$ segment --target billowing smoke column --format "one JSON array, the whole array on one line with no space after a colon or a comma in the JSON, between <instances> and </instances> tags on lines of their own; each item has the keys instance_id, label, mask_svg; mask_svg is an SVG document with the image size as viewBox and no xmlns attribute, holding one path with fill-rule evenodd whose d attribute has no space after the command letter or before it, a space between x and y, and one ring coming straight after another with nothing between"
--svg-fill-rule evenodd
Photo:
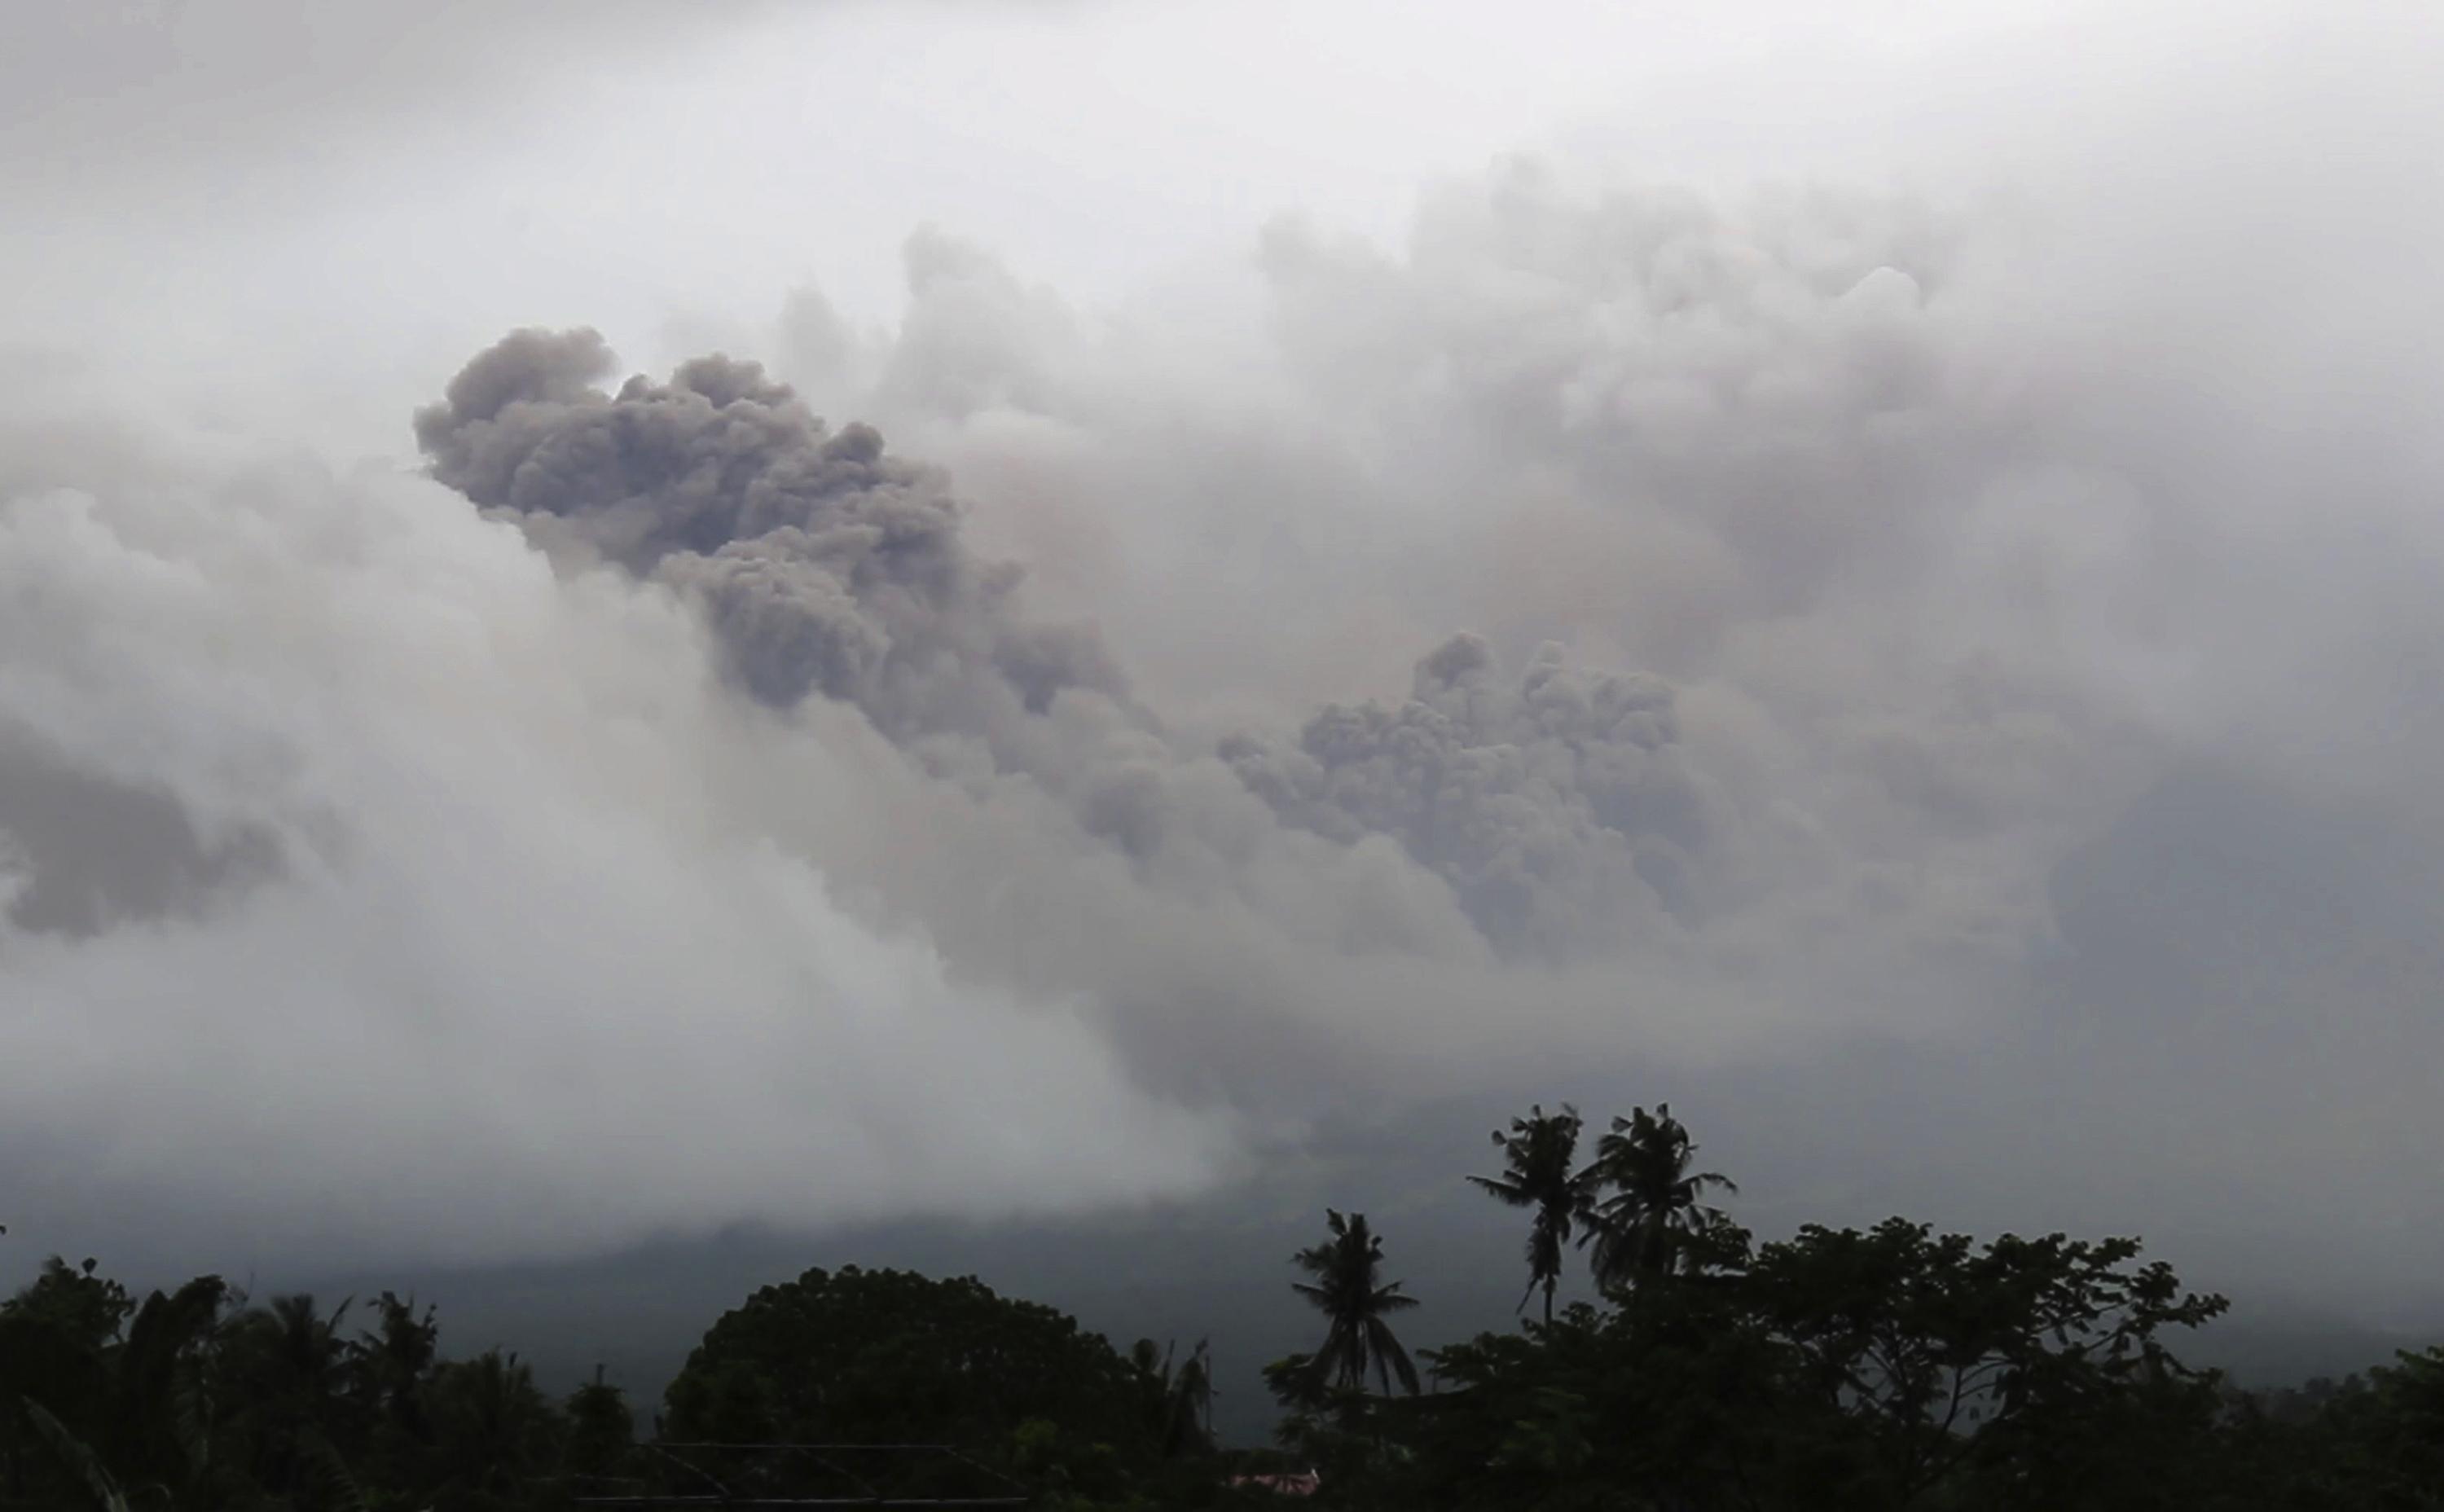
<instances>
[{"instance_id":1,"label":"billowing smoke column","mask_svg":"<svg viewBox=\"0 0 2444 1512\"><path fill-rule=\"evenodd\" d=\"M2434 1145L2442 540L2435 516L2433 92L2405 36L2304 68L2287 23L2280 68L2244 28L2216 105L2186 38L2178 88L2096 101L2084 148L2055 157L2059 122L1980 161L2032 167L2031 196L1902 199L1814 185L1727 198L1517 167L1431 192L1398 249L1283 226L1243 265L1251 304L1202 286L1090 313L937 235L914 238L898 332L860 331L806 298L768 351L806 403L742 362L702 359L623 384L595 337L522 333L477 360L418 427L438 482L298 468L155 433L154 375L64 407L63 369L19 360L0 371L0 1166L13 1242L79 1244L101 1218L160 1246L176 1224L301 1253L549 1254L727 1224L1087 1207L1182 1189L1274 1130L1445 1095L1703 1099L1706 1067L1740 1068L1705 1121L1789 1160L1780 1189L1847 1219L1918 1207L2164 1237L2321 1277L2352 1298L2439 1230L2420 1158ZM430 360L380 323L340 319L287 364L277 332L321 324L281 302L163 324L139 301L106 323L166 382L191 325L236 390ZM456 329L472 286L444 278L417 322ZM867 418L944 478L809 412ZM270 425L287 445L321 429L303 409ZM1532 648L1662 675L1605 677Z\"/></svg>"},{"instance_id":2,"label":"billowing smoke column","mask_svg":"<svg viewBox=\"0 0 2444 1512\"><path fill-rule=\"evenodd\" d=\"M1090 628L1029 621L1017 606L1018 569L979 560L960 537L961 508L940 473L885 454L879 434L861 423L833 431L755 364L714 356L682 363L666 385L633 377L613 395L595 386L613 362L596 333L522 330L476 357L416 423L435 476L485 507L508 511L546 544L571 545L672 586L700 602L739 678L759 700L785 708L812 693L858 706L887 737L938 765L944 741L979 740L996 770L1027 773L1071 801L1082 825L1143 859L1175 826L1165 777L1201 758L1161 744ZM1420 662L1413 697L1402 709L1326 707L1290 748L1247 735L1223 741L1219 756L1286 825L1343 844L1386 835L1446 884L1485 936L1503 951L1562 954L1624 943L1633 924L1697 908L1705 856L1729 806L1677 754L1671 689L1652 677L1582 674L1548 646L1515 679L1502 676L1482 640L1462 635ZM1065 694L1100 737L1082 746L1028 729Z\"/></svg>"},{"instance_id":3,"label":"billowing smoke column","mask_svg":"<svg viewBox=\"0 0 2444 1512\"><path fill-rule=\"evenodd\" d=\"M98 420L13 373L0 377L0 1180L10 1227L169 1263L189 1243L353 1262L539 1258L756 1219L793 1224L1095 1205L1194 1189L1231 1149L1229 1117L1149 1092L1079 993L1023 994L959 969L918 931L878 927L789 824L805 809L887 801L876 765L954 808L959 790L907 769L846 705L772 720L718 674L723 647L673 595L615 571L562 572L521 533L433 481L227 449L118 405ZM540 489L540 466L504 489Z\"/></svg>"},{"instance_id":4,"label":"billowing smoke column","mask_svg":"<svg viewBox=\"0 0 2444 1512\"><path fill-rule=\"evenodd\" d=\"M633 377L612 396L592 385L612 372L614 360L596 332L520 330L476 358L450 383L445 401L417 415L416 433L436 477L485 507L513 511L545 543L571 542L699 598L747 687L767 703L787 706L811 691L855 704L895 740L945 732L991 737L1022 712L1041 713L1065 688L1120 695L1120 681L1090 630L1022 622L1010 608L1019 570L979 562L959 538L959 508L938 474L884 454L881 436L862 424L833 431L756 364L714 356L684 363L666 385Z\"/></svg>"},{"instance_id":5,"label":"billowing smoke column","mask_svg":"<svg viewBox=\"0 0 2444 1512\"><path fill-rule=\"evenodd\" d=\"M1307 722L1294 749L1277 750L1251 737L1226 742L1223 754L1286 821L1344 842L1386 833L1448 881L1471 916L1500 945L1555 953L1620 937L1627 925L1661 908L1686 914L1700 901L1698 869L1716 829L1729 821L1725 800L1688 767L1676 748L1673 691L1655 677L1583 673L1566 665L1560 646L1546 645L1514 682L1500 675L1483 640L1463 634L1419 663L1411 698L1401 708L1328 706Z\"/></svg>"}]
</instances>

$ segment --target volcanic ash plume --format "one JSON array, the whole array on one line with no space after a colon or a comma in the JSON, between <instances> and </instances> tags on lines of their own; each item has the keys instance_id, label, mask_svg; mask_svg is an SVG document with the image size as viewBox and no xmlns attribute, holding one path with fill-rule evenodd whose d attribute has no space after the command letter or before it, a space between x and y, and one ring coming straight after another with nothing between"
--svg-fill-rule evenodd
<instances>
[{"instance_id":1,"label":"volcanic ash plume","mask_svg":"<svg viewBox=\"0 0 2444 1512\"><path fill-rule=\"evenodd\" d=\"M543 544L575 545L682 590L703 603L742 682L762 701L786 707L811 692L856 705L898 741L946 733L992 740L1071 688L1120 698L1120 680L1090 631L1020 621L1010 606L1020 571L978 562L959 538L960 508L938 473L884 454L880 435L862 424L833 431L756 364L714 356L684 363L665 385L632 377L613 396L591 385L614 372L614 358L594 331L516 332L472 360L449 385L445 401L418 414L415 431L437 478L483 507L515 514Z\"/></svg>"},{"instance_id":2,"label":"volcanic ash plume","mask_svg":"<svg viewBox=\"0 0 2444 1512\"><path fill-rule=\"evenodd\" d=\"M792 1224L1097 1205L1194 1187L1229 1153L1228 1125L1149 1095L1074 996L1020 996L951 970L927 937L856 917L816 861L777 842L768 803L740 769L785 769L800 794L858 791L842 751L739 699L713 669L717 650L671 595L609 572L560 573L526 538L428 480L226 455L120 405L91 424L40 393L12 396L0 433L0 1178L14 1226L46 1221L122 1256L271 1233L282 1255L466 1260L560 1255L752 1219ZM983 630L909 591L861 599L874 625L954 636ZM584 342L526 342L526 378L566 396ZM541 450L492 479L503 497L534 497L579 446ZM678 516L629 509L622 522L685 529ZM899 485L885 480L861 495L868 521ZM888 691L889 655L866 671Z\"/></svg>"},{"instance_id":3,"label":"volcanic ash plume","mask_svg":"<svg viewBox=\"0 0 2444 1512\"><path fill-rule=\"evenodd\" d=\"M786 708L811 694L857 706L885 736L942 766L945 742L979 741L994 770L1025 772L1073 801L1081 824L1142 860L1195 821L1175 811L1186 771L1212 757L1170 747L1127 703L1123 682L1091 628L1028 620L1018 609L1018 569L980 561L960 537L962 510L942 473L886 455L877 432L860 423L832 430L755 364L713 356L683 363L664 385L637 377L606 393L613 360L595 333L517 332L470 362L416 425L437 479L522 522L538 541L608 561L676 589L701 606L740 682L763 702ZM1661 914L1697 912L1717 832L1733 822L1729 804L1678 751L1672 689L1653 677L1582 673L1548 645L1516 676L1503 676L1484 641L1463 634L1423 658L1405 705L1324 708L1286 748L1250 735L1224 740L1218 754L1283 824L1344 846L1383 835L1446 885L1476 927L1503 951L1555 955L1620 943ZM1086 749L1073 737L1079 725L1101 729ZM1046 718L1065 694L1073 707L1061 723Z\"/></svg>"},{"instance_id":4,"label":"volcanic ash plume","mask_svg":"<svg viewBox=\"0 0 2444 1512\"><path fill-rule=\"evenodd\" d=\"M1545 645L1516 680L1501 676L1483 639L1463 634L1419 663L1411 698L1401 708L1328 706L1306 723L1294 747L1280 750L1249 736L1226 742L1223 753L1286 821L1349 844L1370 834L1389 835L1444 879L1489 937L1508 947L1556 954L1622 936L1657 909L1692 913L1701 899L1700 869L1719 828L1731 822L1727 801L1690 767L1677 748L1673 691L1652 676L1586 673L1570 667L1559 646Z\"/></svg>"}]
</instances>

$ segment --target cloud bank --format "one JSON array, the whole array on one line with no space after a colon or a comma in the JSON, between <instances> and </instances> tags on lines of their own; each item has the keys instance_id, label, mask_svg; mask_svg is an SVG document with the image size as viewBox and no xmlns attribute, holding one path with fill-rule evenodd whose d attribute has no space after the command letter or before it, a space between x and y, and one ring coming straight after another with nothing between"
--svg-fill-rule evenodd
<instances>
[{"instance_id":1,"label":"cloud bank","mask_svg":"<svg viewBox=\"0 0 2444 1512\"><path fill-rule=\"evenodd\" d=\"M2073 1223L2102 1186L2064 1163L2147 1151L2112 1190L2238 1249L2268 1252L2267 1171L2307 1201L2335 1161L2398 1161L2437 1132L2409 1068L2442 1047L2416 1005L2433 928L2444 619L2435 611L2434 304L2408 98L2372 64L2348 109L2303 83L2321 157L2223 107L2155 120L2124 165L2012 197L1811 184L1703 191L1518 161L1434 186L1398 246L1286 217L1254 239L1235 282L1090 309L939 230L908 240L904 312L876 328L802 288L768 328L625 366L592 330L522 328L431 382L413 432L430 477L343 472L176 437L121 396L73 405L26 373L0 467L0 812L12 882L0 954L7 1162L53 1212L125 1204L200 1234L248 1224L334 1250L495 1257L602 1248L661 1228L1089 1206L1181 1191L1312 1121L1498 1088L1637 1097L1729 1065L1770 1082L1838 1065L1857 1147L1977 1152L1976 1180ZM2281 1156L2230 1154L2233 1097L2291 1130ZM2411 1200L2383 1222L2431 1232L2444 1216ZM2373 1233L2342 1201L2310 1227Z\"/></svg>"},{"instance_id":2,"label":"cloud bank","mask_svg":"<svg viewBox=\"0 0 2444 1512\"><path fill-rule=\"evenodd\" d=\"M0 932L0 1062L9 1067L1 1141L15 1203L137 1211L151 1245L267 1231L309 1252L472 1259L560 1253L752 1216L802 1224L918 1210L1050 1210L1174 1190L1201 1179L1228 1152L1225 1120L1162 1105L1139 1090L1074 1005L954 979L923 938L857 923L807 858L779 848L726 774L744 760L784 762L803 784L830 782L822 740L762 719L725 693L701 631L673 598L601 572L556 578L543 555L433 482L212 455L194 447L28 428L10 436L11 484L0 521L0 823L9 835L9 913Z\"/></svg>"}]
</instances>

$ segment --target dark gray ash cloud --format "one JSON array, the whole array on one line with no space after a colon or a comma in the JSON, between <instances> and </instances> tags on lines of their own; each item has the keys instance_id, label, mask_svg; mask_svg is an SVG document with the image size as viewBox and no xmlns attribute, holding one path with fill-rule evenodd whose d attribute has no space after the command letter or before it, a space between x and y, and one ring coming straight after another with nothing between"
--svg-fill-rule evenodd
<instances>
[{"instance_id":1,"label":"dark gray ash cloud","mask_svg":"<svg viewBox=\"0 0 2444 1512\"><path fill-rule=\"evenodd\" d=\"M174 792L117 782L43 748L41 741L0 730L0 889L10 922L25 931L89 936L130 922L202 916L231 894L278 875L278 845L260 830L215 837L201 833Z\"/></svg>"},{"instance_id":2,"label":"dark gray ash cloud","mask_svg":"<svg viewBox=\"0 0 2444 1512\"><path fill-rule=\"evenodd\" d=\"M1017 566L983 560L961 533L965 511L945 473L889 455L878 432L855 421L834 430L755 363L713 356L682 362L666 384L634 377L608 390L617 362L597 332L517 331L471 361L415 426L436 479L524 524L540 543L574 547L683 592L700 607L745 688L784 709L813 693L854 706L903 748L971 737L999 770L1024 772L1075 802L1081 824L1142 860L1198 821L1176 787L1204 753L1176 747L1129 708L1122 675L1090 624L1029 618ZM1547 644L1514 676L1501 675L1484 640L1465 633L1425 655L1404 706L1327 706L1285 746L1249 734L1226 737L1215 751L1285 824L1342 845L1387 836L1443 884L1488 940L1506 954L1614 954L1652 933L1651 921L1702 913L1737 815L1679 746L1672 689L1653 676L1585 673ZM1105 749L1091 757L1039 727L1065 693L1071 719L1105 724ZM915 262L919 293L943 278L931 252Z\"/></svg>"},{"instance_id":3,"label":"dark gray ash cloud","mask_svg":"<svg viewBox=\"0 0 2444 1512\"><path fill-rule=\"evenodd\" d=\"M1255 737L1232 737L1222 749L1236 770L1288 822L1345 843L1386 834L1448 882L1472 919L1504 949L1559 953L1597 947L1618 950L1654 912L1691 916L1706 903L1705 873L1732 817L1728 800L1703 779L1679 748L1672 689L1653 676L1587 673L1570 666L1561 646L1546 644L1515 676L1502 673L1482 638L1462 634L1420 661L1410 699L1398 707L1329 705L1305 723L1294 746L1278 747Z\"/></svg>"},{"instance_id":4,"label":"dark gray ash cloud","mask_svg":"<svg viewBox=\"0 0 2444 1512\"><path fill-rule=\"evenodd\" d=\"M561 575L527 537L438 484L376 468L352 472L176 428L134 402L75 394L53 374L15 372L0 414L0 1172L12 1229L127 1257L239 1253L263 1233L285 1254L415 1254L439 1262L600 1251L654 1230L704 1231L753 1210L794 1225L918 1208L950 1214L1124 1201L1195 1186L1231 1158L1231 1114L1151 1095L1075 993L1026 994L954 969L918 931L862 915L790 832L790 816L877 793L855 775L873 728L810 733L752 708L719 673L719 645L668 590L595 571Z\"/></svg>"},{"instance_id":5,"label":"dark gray ash cloud","mask_svg":"<svg viewBox=\"0 0 2444 1512\"><path fill-rule=\"evenodd\" d=\"M945 733L989 737L1022 715L1042 714L1065 689L1125 697L1120 675L1088 627L1025 621L1013 607L1020 569L979 560L960 536L961 508L940 472L885 454L882 436L861 423L832 429L757 364L715 356L682 363L666 384L631 377L613 394L594 386L617 366L598 333L519 331L477 357L450 384L446 401L418 413L415 431L437 478L475 502L533 523L539 540L574 544L698 598L746 686L766 702L787 706L812 692L856 705L896 740Z\"/></svg>"}]
</instances>

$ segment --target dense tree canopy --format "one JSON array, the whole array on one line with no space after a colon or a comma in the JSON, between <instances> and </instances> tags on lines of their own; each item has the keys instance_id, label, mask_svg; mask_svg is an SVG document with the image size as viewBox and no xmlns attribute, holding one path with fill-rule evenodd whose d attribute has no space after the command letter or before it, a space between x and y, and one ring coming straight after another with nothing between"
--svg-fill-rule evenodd
<instances>
[{"instance_id":1,"label":"dense tree canopy","mask_svg":"<svg viewBox=\"0 0 2444 1512\"><path fill-rule=\"evenodd\" d=\"M973 1278L933 1280L898 1270L850 1268L808 1271L794 1282L763 1289L714 1324L668 1392L669 1429L675 1436L699 1440L974 1444L1002 1439L1029 1420L1049 1420L1088 1438L1119 1444L1146 1432L1141 1374L1105 1341L1050 1307L999 1297Z\"/></svg>"},{"instance_id":2,"label":"dense tree canopy","mask_svg":"<svg viewBox=\"0 0 2444 1512\"><path fill-rule=\"evenodd\" d=\"M1650 1280L1614 1309L1573 1308L1550 1328L1482 1338L1436 1354L1446 1389L1412 1425L1419 1503L1449 1506L1638 1505L1705 1507L2102 1506L2098 1488L2128 1480L2133 1464L2204 1441L2222 1411L2211 1379L2181 1368L2159 1335L2213 1317L2223 1300L2184 1295L2164 1266L2134 1264L2135 1244L2003 1239L1983 1246L1897 1220L1867 1232L1808 1228L1790 1241L1751 1248L1746 1235L1718 1230L1689 1273ZM1598 1492L1644 1500L1602 1502Z\"/></svg>"},{"instance_id":3,"label":"dense tree canopy","mask_svg":"<svg viewBox=\"0 0 2444 1512\"><path fill-rule=\"evenodd\" d=\"M1218 1450L1207 1437L1210 1354L1139 1340L1125 1356L1052 1308L997 1296L978 1281L843 1268L765 1288L714 1322L666 1394L657 1437L639 1443L631 1403L600 1374L556 1401L514 1355L446 1355L434 1310L390 1293L327 1305L303 1294L250 1300L213 1276L139 1298L95 1265L54 1260L0 1308L0 1509L114 1512L546 1512L594 1498L1017 1497L1065 1509L1261 1505L1290 1490L1324 1506L1495 1512L2400 1512L2444 1506L2444 1350L2406 1355L2360 1378L2252 1397L2181 1361L2179 1340L2228 1304L2189 1291L2133 1240L2005 1236L1984 1242L1896 1218L1865 1229L1811 1226L1763 1243L1702 1199L1731 1184L1694 1168L1694 1143L1664 1105L1615 1121L1589 1165L1573 1170L1578 1116L1565 1104L1497 1133L1507 1169L1474 1184L1528 1215L1529 1293L1557 1284L1571 1235L1590 1236L1600 1299L1421 1355L1435 1377L1430 1391L1388 1320L1417 1301L1383 1274L1384 1242L1361 1215L1330 1211L1325 1240L1294 1255L1293 1285L1321 1314L1318 1345L1266 1371L1285 1409L1281 1451Z\"/></svg>"}]
</instances>

